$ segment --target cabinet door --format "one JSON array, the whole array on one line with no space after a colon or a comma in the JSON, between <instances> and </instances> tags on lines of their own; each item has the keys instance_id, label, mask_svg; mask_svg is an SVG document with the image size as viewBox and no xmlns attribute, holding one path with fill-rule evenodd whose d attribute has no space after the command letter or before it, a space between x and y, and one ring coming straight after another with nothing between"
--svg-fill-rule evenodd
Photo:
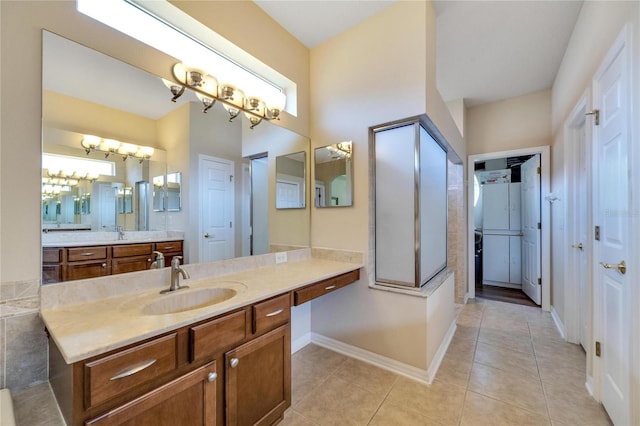
<instances>
[{"instance_id":1,"label":"cabinet door","mask_svg":"<svg viewBox=\"0 0 640 426\"><path fill-rule=\"evenodd\" d=\"M178 425L201 426L216 426L216 382L217 377L215 361L180 377L148 393L85 423L87 425L96 425L105 426L116 425L139 426L174 426Z\"/></svg>"},{"instance_id":2,"label":"cabinet door","mask_svg":"<svg viewBox=\"0 0 640 426\"><path fill-rule=\"evenodd\" d=\"M483 212L483 230L509 230L509 184L504 184L489 184L483 185L482 190L483 202L482 200Z\"/></svg>"},{"instance_id":3,"label":"cabinet door","mask_svg":"<svg viewBox=\"0 0 640 426\"><path fill-rule=\"evenodd\" d=\"M291 403L291 369L290 330L287 324L247 343L225 354L226 392L226 424L230 426L271 425L282 416Z\"/></svg>"},{"instance_id":4,"label":"cabinet door","mask_svg":"<svg viewBox=\"0 0 640 426\"><path fill-rule=\"evenodd\" d=\"M509 282L513 284L521 284L521 236L510 236L509 239L510 264L509 273Z\"/></svg>"},{"instance_id":5,"label":"cabinet door","mask_svg":"<svg viewBox=\"0 0 640 426\"><path fill-rule=\"evenodd\" d=\"M75 264L68 264L66 268L66 275L65 280L73 280L93 278L104 276L110 274L110 265L108 261L97 261L95 262L90 262Z\"/></svg>"},{"instance_id":6,"label":"cabinet door","mask_svg":"<svg viewBox=\"0 0 640 426\"><path fill-rule=\"evenodd\" d=\"M509 230L519 231L521 228L521 183L509 183Z\"/></svg>"},{"instance_id":7,"label":"cabinet door","mask_svg":"<svg viewBox=\"0 0 640 426\"><path fill-rule=\"evenodd\" d=\"M509 282L509 236L497 235L489 235L483 234L483 282L487 281L502 282Z\"/></svg>"},{"instance_id":8,"label":"cabinet door","mask_svg":"<svg viewBox=\"0 0 640 426\"><path fill-rule=\"evenodd\" d=\"M128 272L141 271L149 269L152 261L151 257L147 255L143 256L140 256L117 258L112 259L112 274L126 273Z\"/></svg>"}]
</instances>

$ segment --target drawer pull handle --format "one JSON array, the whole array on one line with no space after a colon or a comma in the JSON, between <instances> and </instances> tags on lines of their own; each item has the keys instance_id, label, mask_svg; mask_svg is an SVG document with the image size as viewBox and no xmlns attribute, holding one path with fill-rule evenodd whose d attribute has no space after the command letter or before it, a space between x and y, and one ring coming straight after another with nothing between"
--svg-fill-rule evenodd
<instances>
[{"instance_id":1,"label":"drawer pull handle","mask_svg":"<svg viewBox=\"0 0 640 426\"><path fill-rule=\"evenodd\" d=\"M165 245L164 250L171 250L175 247L171 246L166 246Z\"/></svg>"},{"instance_id":2,"label":"drawer pull handle","mask_svg":"<svg viewBox=\"0 0 640 426\"><path fill-rule=\"evenodd\" d=\"M283 310L285 309L281 308L268 314L266 314L266 317L272 317L278 315L283 312Z\"/></svg>"},{"instance_id":3,"label":"drawer pull handle","mask_svg":"<svg viewBox=\"0 0 640 426\"><path fill-rule=\"evenodd\" d=\"M239 362L240 361L236 358L231 358L230 363L231 368L236 368L238 366Z\"/></svg>"},{"instance_id":4,"label":"drawer pull handle","mask_svg":"<svg viewBox=\"0 0 640 426\"><path fill-rule=\"evenodd\" d=\"M209 372L207 376L207 380L210 382L212 382L216 380L218 376L216 372Z\"/></svg>"},{"instance_id":5,"label":"drawer pull handle","mask_svg":"<svg viewBox=\"0 0 640 426\"><path fill-rule=\"evenodd\" d=\"M331 285L326 287L325 286L325 290L331 290L337 287L335 286L337 285Z\"/></svg>"},{"instance_id":6,"label":"drawer pull handle","mask_svg":"<svg viewBox=\"0 0 640 426\"><path fill-rule=\"evenodd\" d=\"M84 252L86 253L81 253L81 256L91 256L95 254L96 253L90 252Z\"/></svg>"},{"instance_id":7,"label":"drawer pull handle","mask_svg":"<svg viewBox=\"0 0 640 426\"><path fill-rule=\"evenodd\" d=\"M157 360L153 358L152 360L144 361L134 365L127 369L122 371L109 379L112 381L121 379L135 374L149 367L154 364Z\"/></svg>"}]
</instances>

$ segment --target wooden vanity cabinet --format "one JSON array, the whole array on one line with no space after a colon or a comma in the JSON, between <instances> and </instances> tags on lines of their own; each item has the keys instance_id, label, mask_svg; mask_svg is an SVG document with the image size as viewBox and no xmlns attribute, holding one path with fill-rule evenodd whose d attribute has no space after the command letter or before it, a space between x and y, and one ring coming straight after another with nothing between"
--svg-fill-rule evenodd
<instances>
[{"instance_id":1,"label":"wooden vanity cabinet","mask_svg":"<svg viewBox=\"0 0 640 426\"><path fill-rule=\"evenodd\" d=\"M46 284L64 281L94 278L108 275L147 270L155 258L153 250L161 251L165 256L165 265L169 267L172 257L183 255L183 240L162 242L150 243L118 244L80 247L42 247L42 282Z\"/></svg>"}]
</instances>

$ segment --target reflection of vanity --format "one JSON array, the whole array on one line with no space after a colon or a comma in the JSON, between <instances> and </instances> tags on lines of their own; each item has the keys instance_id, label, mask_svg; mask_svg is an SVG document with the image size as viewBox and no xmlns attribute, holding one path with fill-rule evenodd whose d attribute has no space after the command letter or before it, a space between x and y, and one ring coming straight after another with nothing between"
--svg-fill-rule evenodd
<instances>
[{"instance_id":1,"label":"reflection of vanity","mask_svg":"<svg viewBox=\"0 0 640 426\"><path fill-rule=\"evenodd\" d=\"M132 242L124 240L90 244L86 243L45 245L42 250L42 280L43 284L82 279L92 278L123 273L148 270L155 258L154 251L162 253L165 258L165 265L169 266L174 256L183 256L183 239L141 242Z\"/></svg>"}]
</instances>

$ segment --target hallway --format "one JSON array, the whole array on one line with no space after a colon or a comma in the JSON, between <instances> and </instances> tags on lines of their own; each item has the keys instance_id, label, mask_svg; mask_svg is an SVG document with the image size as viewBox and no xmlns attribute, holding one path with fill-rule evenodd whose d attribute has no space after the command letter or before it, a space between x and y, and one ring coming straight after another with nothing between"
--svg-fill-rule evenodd
<instances>
[{"instance_id":1,"label":"hallway","mask_svg":"<svg viewBox=\"0 0 640 426\"><path fill-rule=\"evenodd\" d=\"M486 300L477 300L462 307L458 317L458 329L433 384L429 387L314 345L307 346L293 356L292 369L293 388L292 405L282 425L466 425L545 425L564 426L609 425L610 421L601 406L590 397L585 389L585 355L581 347L567 343L560 337L549 314L537 308Z\"/></svg>"}]
</instances>

